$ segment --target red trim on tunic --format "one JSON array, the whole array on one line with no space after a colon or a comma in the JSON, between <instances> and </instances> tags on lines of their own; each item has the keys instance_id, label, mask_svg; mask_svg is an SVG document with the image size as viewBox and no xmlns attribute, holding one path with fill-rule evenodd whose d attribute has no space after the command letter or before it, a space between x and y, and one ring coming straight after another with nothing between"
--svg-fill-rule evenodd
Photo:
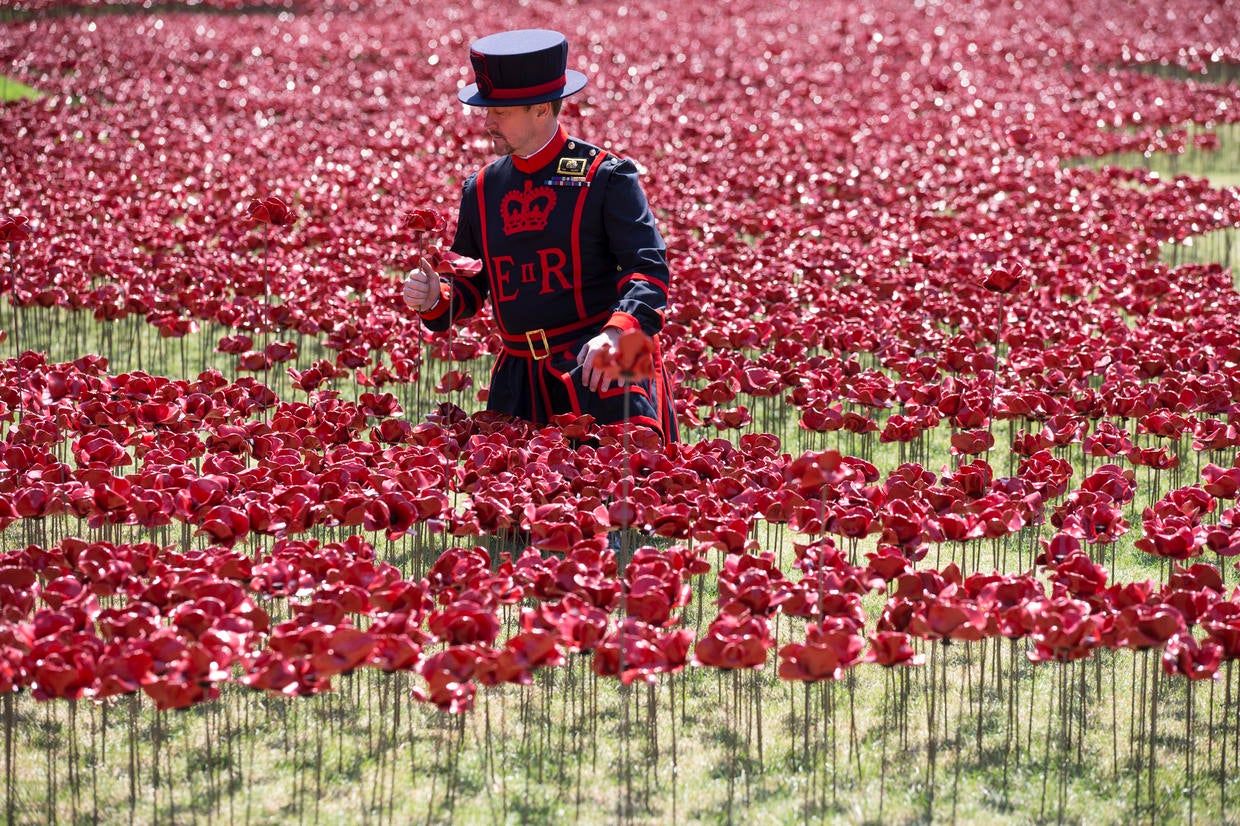
<instances>
[{"instance_id":1,"label":"red trim on tunic","mask_svg":"<svg viewBox=\"0 0 1240 826\"><path fill-rule=\"evenodd\" d=\"M571 226L570 239L571 255L574 277L573 287L578 317L586 316L584 294L582 289L583 271L581 253L581 240L580 233L582 217L588 189L583 187L575 205ZM593 179L602 161L609 155L605 152L600 152L592 163L584 178L588 185Z\"/></svg>"},{"instance_id":2,"label":"red trim on tunic","mask_svg":"<svg viewBox=\"0 0 1240 826\"><path fill-rule=\"evenodd\" d=\"M487 216L486 203L484 195L483 183L485 168L478 172L475 181L475 187L479 212L480 224L480 233L482 246L484 267L486 268L492 296L496 295L497 286L494 281L494 275L489 265L490 258L489 253L489 241L487 227ZM501 318L495 313L495 323L502 333L506 332Z\"/></svg>"},{"instance_id":3,"label":"red trim on tunic","mask_svg":"<svg viewBox=\"0 0 1240 826\"><path fill-rule=\"evenodd\" d=\"M565 373L548 366L547 371L563 384L567 392L571 409L574 415L581 415L581 405L576 390L576 386L570 374ZM548 391L544 381L544 391ZM549 398L549 392L543 399Z\"/></svg>"},{"instance_id":4,"label":"red trim on tunic","mask_svg":"<svg viewBox=\"0 0 1240 826\"><path fill-rule=\"evenodd\" d=\"M514 155L510 156L516 169L525 174L531 174L543 168L558 156L567 142L567 134L563 126L559 126L555 134L545 147L539 150L535 154L525 158Z\"/></svg>"},{"instance_id":5,"label":"red trim on tunic","mask_svg":"<svg viewBox=\"0 0 1240 826\"><path fill-rule=\"evenodd\" d=\"M667 385L666 369L662 359L659 338L654 336L654 352L652 356L654 363L658 366L655 372L653 383L654 398L659 428L665 443L670 442L673 430L668 427L667 414L670 401L667 397Z\"/></svg>"},{"instance_id":6,"label":"red trim on tunic","mask_svg":"<svg viewBox=\"0 0 1240 826\"><path fill-rule=\"evenodd\" d=\"M642 273L630 273L622 277L618 282L618 287L622 288L628 283L632 281L642 281L657 286L660 290L666 294L667 286L664 281L649 276Z\"/></svg>"}]
</instances>

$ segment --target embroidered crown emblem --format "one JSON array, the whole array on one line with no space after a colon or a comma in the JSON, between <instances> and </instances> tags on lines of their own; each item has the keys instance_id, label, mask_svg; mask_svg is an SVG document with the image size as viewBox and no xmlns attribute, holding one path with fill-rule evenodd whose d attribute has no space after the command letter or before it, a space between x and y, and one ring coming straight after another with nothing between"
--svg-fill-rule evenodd
<instances>
[{"instance_id":1,"label":"embroidered crown emblem","mask_svg":"<svg viewBox=\"0 0 1240 826\"><path fill-rule=\"evenodd\" d=\"M500 204L504 233L508 235L521 232L544 230L556 201L555 190L545 186L534 187L532 181L527 180L522 191L511 191L504 196Z\"/></svg>"}]
</instances>

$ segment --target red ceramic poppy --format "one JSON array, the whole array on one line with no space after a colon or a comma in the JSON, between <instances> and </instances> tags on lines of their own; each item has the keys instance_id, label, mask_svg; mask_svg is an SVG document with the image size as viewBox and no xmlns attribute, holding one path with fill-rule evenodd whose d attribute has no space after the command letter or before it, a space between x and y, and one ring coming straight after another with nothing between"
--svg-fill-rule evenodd
<instances>
[{"instance_id":1,"label":"red ceramic poppy","mask_svg":"<svg viewBox=\"0 0 1240 826\"><path fill-rule=\"evenodd\" d=\"M293 216L287 203L276 196L269 196L262 199L255 199L251 201L247 210L247 218L253 225L262 224L269 224L275 226L287 226L293 222Z\"/></svg>"},{"instance_id":2,"label":"red ceramic poppy","mask_svg":"<svg viewBox=\"0 0 1240 826\"><path fill-rule=\"evenodd\" d=\"M592 663L592 671L603 676L618 676L623 684L627 685L636 680L653 683L659 674L676 673L686 665L693 639L693 632L687 629L662 631L636 618L625 618L597 647Z\"/></svg>"},{"instance_id":3,"label":"red ceramic poppy","mask_svg":"<svg viewBox=\"0 0 1240 826\"><path fill-rule=\"evenodd\" d=\"M806 629L806 643L790 643L781 647L778 653L780 661L778 672L781 679L792 681L813 682L842 679L845 669L855 664L860 658L864 643L853 628L809 623Z\"/></svg>"},{"instance_id":4,"label":"red ceramic poppy","mask_svg":"<svg viewBox=\"0 0 1240 826\"><path fill-rule=\"evenodd\" d=\"M407 232L416 233L434 232L443 228L444 222L440 213L435 209L414 209L400 214L400 228Z\"/></svg>"},{"instance_id":5,"label":"red ceramic poppy","mask_svg":"<svg viewBox=\"0 0 1240 826\"><path fill-rule=\"evenodd\" d=\"M911 638L909 634L893 631L877 631L868 635L869 647L864 656L863 661L888 667L900 665L917 666L924 664L924 655L917 653L911 644Z\"/></svg>"},{"instance_id":6,"label":"red ceramic poppy","mask_svg":"<svg viewBox=\"0 0 1240 826\"><path fill-rule=\"evenodd\" d=\"M1171 637L1166 642L1161 659L1162 667L1167 674L1184 676L1191 680L1218 679L1218 668L1223 656L1223 648L1210 640L1199 642L1190 633L1182 632Z\"/></svg>"},{"instance_id":7,"label":"red ceramic poppy","mask_svg":"<svg viewBox=\"0 0 1240 826\"><path fill-rule=\"evenodd\" d=\"M761 617L750 615L721 614L710 625L694 648L694 664L724 669L760 668L765 664L767 650L775 644L770 638L766 622Z\"/></svg>"},{"instance_id":8,"label":"red ceramic poppy","mask_svg":"<svg viewBox=\"0 0 1240 826\"><path fill-rule=\"evenodd\" d=\"M1225 469L1208 462L1201 470L1204 490L1217 499L1224 499L1233 500L1240 497L1240 466Z\"/></svg>"},{"instance_id":9,"label":"red ceramic poppy","mask_svg":"<svg viewBox=\"0 0 1240 826\"><path fill-rule=\"evenodd\" d=\"M628 382L650 379L654 378L657 349L653 339L638 329L634 328L623 332L620 336L615 348L605 348L595 356L594 367L602 372L604 376L613 381Z\"/></svg>"},{"instance_id":10,"label":"red ceramic poppy","mask_svg":"<svg viewBox=\"0 0 1240 826\"><path fill-rule=\"evenodd\" d=\"M15 215L7 215L0 219L0 243L8 243L12 246L18 245L31 237L35 230L24 215L17 214Z\"/></svg>"},{"instance_id":11,"label":"red ceramic poppy","mask_svg":"<svg viewBox=\"0 0 1240 826\"><path fill-rule=\"evenodd\" d=\"M1035 643L1034 648L1027 655L1031 662L1057 661L1065 662L1088 657L1101 642L1103 633L1102 620L1093 614L1087 602L1062 597L1050 600L1034 600L1026 608L1031 627L1029 633Z\"/></svg>"}]
</instances>

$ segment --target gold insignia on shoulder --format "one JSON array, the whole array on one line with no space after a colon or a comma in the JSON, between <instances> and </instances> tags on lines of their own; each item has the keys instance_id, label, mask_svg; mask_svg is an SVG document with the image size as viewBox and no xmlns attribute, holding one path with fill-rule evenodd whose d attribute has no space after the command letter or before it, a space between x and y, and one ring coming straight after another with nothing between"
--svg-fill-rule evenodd
<instances>
[{"instance_id":1,"label":"gold insignia on shoulder","mask_svg":"<svg viewBox=\"0 0 1240 826\"><path fill-rule=\"evenodd\" d=\"M584 176L586 172L586 159L582 158L564 157L559 159L558 165L556 170L557 174L569 176Z\"/></svg>"}]
</instances>

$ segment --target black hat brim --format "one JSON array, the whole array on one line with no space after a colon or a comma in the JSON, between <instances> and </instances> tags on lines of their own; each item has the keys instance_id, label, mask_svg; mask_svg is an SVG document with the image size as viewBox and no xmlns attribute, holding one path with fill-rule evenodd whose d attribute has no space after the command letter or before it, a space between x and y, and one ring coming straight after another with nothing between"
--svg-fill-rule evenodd
<instances>
[{"instance_id":1,"label":"black hat brim","mask_svg":"<svg viewBox=\"0 0 1240 826\"><path fill-rule=\"evenodd\" d=\"M467 85L458 92L458 99L464 104L476 107L499 107L529 105L562 99L578 92L587 85L587 77L577 70L565 69L565 85L555 91L527 98L488 98L480 94L476 83Z\"/></svg>"}]
</instances>

